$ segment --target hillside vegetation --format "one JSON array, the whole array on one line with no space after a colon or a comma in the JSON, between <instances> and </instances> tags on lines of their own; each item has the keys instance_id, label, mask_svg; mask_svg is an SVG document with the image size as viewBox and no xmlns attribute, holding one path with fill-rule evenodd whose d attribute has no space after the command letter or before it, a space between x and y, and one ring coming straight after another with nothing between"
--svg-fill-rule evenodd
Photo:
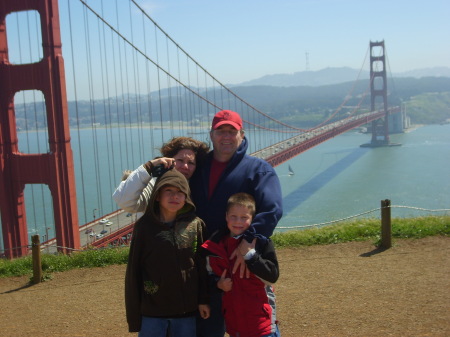
<instances>
[{"instance_id":1,"label":"hillside vegetation","mask_svg":"<svg viewBox=\"0 0 450 337\"><path fill-rule=\"evenodd\" d=\"M362 219L353 221L344 221L339 224L303 230L294 230L273 234L272 239L276 247L293 247L331 244L354 241L373 240L375 245L379 245L381 234L379 219ZM90 249L70 255L62 255L42 254L42 268L46 278L51 277L51 273L69 270L76 268L85 268L100 267L113 264L123 264L128 262L128 247L104 249ZM392 238L421 238L439 235L450 236L450 215L412 218L392 218ZM0 277L32 275L32 258L29 256L12 260L0 259Z\"/></svg>"},{"instance_id":2,"label":"hillside vegetation","mask_svg":"<svg viewBox=\"0 0 450 337\"><path fill-rule=\"evenodd\" d=\"M286 123L302 127L313 126L325 120L339 108L345 100L345 107L351 107L359 105L363 96L366 95L360 109L368 111L370 107L370 92L368 88L368 81L358 81L318 87L272 87L268 86L250 87L238 87L233 90L246 101L253 102L255 107ZM420 79L410 78L398 78L388 80L388 106L398 106L405 105L412 124L439 124L450 118L450 78L440 77L429 77ZM343 116L354 109L351 108L342 108L337 116Z\"/></svg>"},{"instance_id":3,"label":"hillside vegetation","mask_svg":"<svg viewBox=\"0 0 450 337\"><path fill-rule=\"evenodd\" d=\"M337 118L345 116L354 109L350 107L361 105L359 112L370 110L370 92L368 79L359 81L319 86L270 86L266 85L252 86L236 86L232 88L234 93L258 109L274 118L298 127L312 127L326 120L345 102L345 108L340 109ZM92 102L86 101L68 101L69 121L72 127L80 127L91 126L94 122L102 125L135 124L141 123L161 122L178 120L193 123L191 114L186 113L188 101L190 111L205 111L199 100L187 96L181 97L172 94L177 89L165 89L159 94L151 95L151 101L147 97L130 94ZM413 124L426 124L441 123L450 118L450 77L425 77L421 78L392 78L387 81L388 95L388 106L406 105L407 111ZM45 128L46 124L44 109L44 104L15 104L17 126L22 129ZM221 107L235 106L234 98L222 90L216 89L215 95L222 98ZM207 115L198 113L195 123L210 124ZM119 112L114 113L109 112L111 106L120 106ZM208 98L209 92L199 92ZM160 110L172 112L160 114ZM36 114L29 114L32 110Z\"/></svg>"},{"instance_id":4,"label":"hillside vegetation","mask_svg":"<svg viewBox=\"0 0 450 337\"><path fill-rule=\"evenodd\" d=\"M450 122L450 92L436 92L434 93L426 93L411 97L409 101L404 102L407 113L411 118L412 121L417 124L430 124L435 123Z\"/></svg>"}]
</instances>

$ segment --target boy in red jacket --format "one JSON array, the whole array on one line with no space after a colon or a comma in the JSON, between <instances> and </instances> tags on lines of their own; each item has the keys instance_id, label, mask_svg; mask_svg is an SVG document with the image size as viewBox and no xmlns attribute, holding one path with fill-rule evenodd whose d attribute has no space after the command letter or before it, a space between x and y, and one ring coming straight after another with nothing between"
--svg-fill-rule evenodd
<instances>
[{"instance_id":1,"label":"boy in red jacket","mask_svg":"<svg viewBox=\"0 0 450 337\"><path fill-rule=\"evenodd\" d=\"M223 291L222 306L227 333L232 337L279 337L280 333L277 326L275 304L275 296L271 284L277 281L279 274L278 263L272 241L252 231L251 223L255 213L255 202L253 197L246 193L238 193L231 196L228 201L226 215L227 229L217 231L202 246L206 251L209 269L216 275L217 287ZM230 257L243 239L252 243L246 251L240 251L250 272L250 276L242 279L238 273L232 274L233 267L236 259Z\"/></svg>"}]
</instances>

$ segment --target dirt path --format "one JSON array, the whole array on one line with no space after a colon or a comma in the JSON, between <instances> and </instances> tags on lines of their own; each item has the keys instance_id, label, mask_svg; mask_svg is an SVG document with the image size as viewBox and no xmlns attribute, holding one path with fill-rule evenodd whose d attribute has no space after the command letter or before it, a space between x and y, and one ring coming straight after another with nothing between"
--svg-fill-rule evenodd
<instances>
[{"instance_id":1,"label":"dirt path","mask_svg":"<svg viewBox=\"0 0 450 337\"><path fill-rule=\"evenodd\" d=\"M278 313L282 337L320 336L450 336L450 237L432 237L419 240L396 240L393 248L380 252L369 242L351 243L278 250L281 276L276 286ZM27 288L28 277L0 279L0 336L135 336L127 332L123 302L123 282L125 269L124 265L101 268L76 270L54 274L52 280Z\"/></svg>"}]
</instances>

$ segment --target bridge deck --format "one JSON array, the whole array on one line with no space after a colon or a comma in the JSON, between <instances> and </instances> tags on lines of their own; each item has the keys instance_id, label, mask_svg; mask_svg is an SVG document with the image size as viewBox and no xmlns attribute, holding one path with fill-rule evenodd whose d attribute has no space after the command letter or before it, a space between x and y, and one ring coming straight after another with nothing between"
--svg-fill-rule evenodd
<instances>
[{"instance_id":1,"label":"bridge deck","mask_svg":"<svg viewBox=\"0 0 450 337\"><path fill-rule=\"evenodd\" d=\"M385 112L383 111L374 111L347 118L339 121L330 123L310 130L299 135L265 148L254 153L252 155L266 160L268 162L274 167L283 163L305 151L325 141L354 128L368 123L384 116ZM389 113L393 113L401 111L399 107L394 107L389 109Z\"/></svg>"}]
</instances>

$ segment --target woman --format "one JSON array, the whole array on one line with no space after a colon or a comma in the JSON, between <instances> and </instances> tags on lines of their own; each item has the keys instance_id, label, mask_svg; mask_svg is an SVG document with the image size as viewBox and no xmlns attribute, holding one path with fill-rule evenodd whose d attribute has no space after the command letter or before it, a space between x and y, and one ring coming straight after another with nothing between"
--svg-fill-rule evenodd
<instances>
[{"instance_id":1,"label":"woman","mask_svg":"<svg viewBox=\"0 0 450 337\"><path fill-rule=\"evenodd\" d=\"M161 147L160 151L163 157L153 159L140 166L130 174L126 179L121 182L112 195L118 206L125 211L131 213L144 213L150 198L157 176L162 174L161 168L167 169L173 166L188 179L192 176L198 163L204 159L209 151L209 146L205 143L189 137L175 137Z\"/></svg>"}]
</instances>

